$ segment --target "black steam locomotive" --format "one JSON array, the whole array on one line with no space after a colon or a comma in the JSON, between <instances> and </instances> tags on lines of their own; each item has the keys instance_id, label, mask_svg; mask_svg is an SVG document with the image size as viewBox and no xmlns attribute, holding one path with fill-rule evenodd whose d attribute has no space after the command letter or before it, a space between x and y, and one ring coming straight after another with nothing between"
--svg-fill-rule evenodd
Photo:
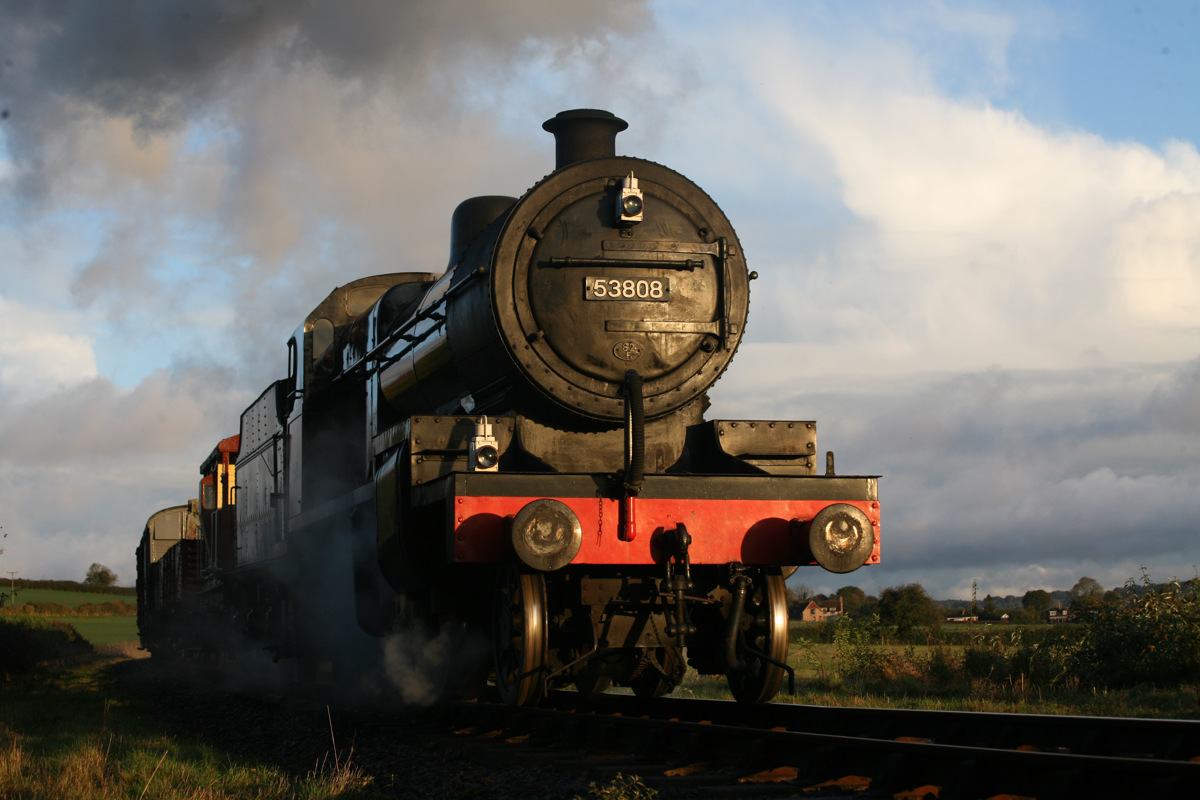
<instances>
[{"instance_id":1,"label":"black steam locomotive","mask_svg":"<svg viewBox=\"0 0 1200 800\"><path fill-rule=\"evenodd\" d=\"M820 475L814 421L705 420L706 392L733 358L745 329L751 280L736 233L719 207L689 179L655 162L614 155L616 136L627 124L606 111L565 111L543 124L556 138L557 168L520 198L490 196L467 199L453 213L450 264L443 273L400 273L363 278L336 289L311 312L288 343L288 371L243 412L239 434L221 442L201 467L200 499L148 524L138 555L142 642L154 652L222 651L231 632L280 657L350 671L351 637L385 637L407 627L453 625L488 639L492 655L480 665L509 704L535 703L551 687L573 684L585 693L623 684L642 697L671 692L689 664L702 674L725 674L737 700L753 703L771 700L789 671L785 578L802 564L842 573L879 560L877 479L834 475L832 453ZM157 538L159 528L180 541L179 553Z\"/></svg>"}]
</instances>

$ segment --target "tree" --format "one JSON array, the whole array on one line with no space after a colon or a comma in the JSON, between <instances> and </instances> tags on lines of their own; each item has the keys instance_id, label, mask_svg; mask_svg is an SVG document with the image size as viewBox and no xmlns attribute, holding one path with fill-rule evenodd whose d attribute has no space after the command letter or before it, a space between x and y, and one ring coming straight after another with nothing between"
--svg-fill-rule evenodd
<instances>
[{"instance_id":1,"label":"tree","mask_svg":"<svg viewBox=\"0 0 1200 800\"><path fill-rule=\"evenodd\" d=\"M1030 607L1026 607L1014 613L1012 617L1012 621L1020 624L1035 624L1044 621L1044 612L1040 612Z\"/></svg>"},{"instance_id":2,"label":"tree","mask_svg":"<svg viewBox=\"0 0 1200 800\"><path fill-rule=\"evenodd\" d=\"M815 595L813 590L805 584L801 583L787 588L793 601L800 604L807 604Z\"/></svg>"},{"instance_id":3,"label":"tree","mask_svg":"<svg viewBox=\"0 0 1200 800\"><path fill-rule=\"evenodd\" d=\"M1072 599L1077 600L1093 597L1099 598L1103 596L1104 590L1101 584L1096 580L1087 576L1083 576L1079 580L1071 589Z\"/></svg>"},{"instance_id":4,"label":"tree","mask_svg":"<svg viewBox=\"0 0 1200 800\"><path fill-rule=\"evenodd\" d=\"M789 586L786 588L789 614L798 619L803 610L814 596L813 590L805 584L799 584L795 586Z\"/></svg>"},{"instance_id":5,"label":"tree","mask_svg":"<svg viewBox=\"0 0 1200 800\"><path fill-rule=\"evenodd\" d=\"M902 635L915 628L935 624L940 615L931 598L918 582L897 587L886 587L881 593L879 600L879 613L882 623L895 626L898 635Z\"/></svg>"},{"instance_id":6,"label":"tree","mask_svg":"<svg viewBox=\"0 0 1200 800\"><path fill-rule=\"evenodd\" d=\"M1025 610L1030 611L1035 618L1039 618L1049 610L1052 600L1050 593L1044 589L1026 591L1022 599L1022 605Z\"/></svg>"},{"instance_id":7,"label":"tree","mask_svg":"<svg viewBox=\"0 0 1200 800\"><path fill-rule=\"evenodd\" d=\"M117 582L118 576L111 569L104 565L98 563L94 563L88 568L83 584L103 587L112 586Z\"/></svg>"},{"instance_id":8,"label":"tree","mask_svg":"<svg viewBox=\"0 0 1200 800\"><path fill-rule=\"evenodd\" d=\"M852 615L846 615L858 620L867 620L879 614L879 599L874 596L868 595L865 600L855 611Z\"/></svg>"},{"instance_id":9,"label":"tree","mask_svg":"<svg viewBox=\"0 0 1200 800\"><path fill-rule=\"evenodd\" d=\"M995 599L992 595L988 594L985 598L983 606L976 612L980 619L985 620L998 620L1001 615Z\"/></svg>"},{"instance_id":10,"label":"tree","mask_svg":"<svg viewBox=\"0 0 1200 800\"><path fill-rule=\"evenodd\" d=\"M860 600L865 600L866 596L865 592L857 586L852 585L848 585L840 588L835 592L835 596L846 598L853 596Z\"/></svg>"},{"instance_id":11,"label":"tree","mask_svg":"<svg viewBox=\"0 0 1200 800\"><path fill-rule=\"evenodd\" d=\"M850 585L839 588L834 596L842 598L843 614L848 615L856 614L867 600L867 596L863 590L856 586Z\"/></svg>"},{"instance_id":12,"label":"tree","mask_svg":"<svg viewBox=\"0 0 1200 800\"><path fill-rule=\"evenodd\" d=\"M1077 621L1094 616L1104 604L1103 596L1098 594L1089 594L1072 600L1069 607L1072 617Z\"/></svg>"},{"instance_id":13,"label":"tree","mask_svg":"<svg viewBox=\"0 0 1200 800\"><path fill-rule=\"evenodd\" d=\"M1077 619L1093 615L1102 603L1104 590L1100 583L1091 577L1084 576L1070 589L1071 597L1069 607L1073 617Z\"/></svg>"}]
</instances>

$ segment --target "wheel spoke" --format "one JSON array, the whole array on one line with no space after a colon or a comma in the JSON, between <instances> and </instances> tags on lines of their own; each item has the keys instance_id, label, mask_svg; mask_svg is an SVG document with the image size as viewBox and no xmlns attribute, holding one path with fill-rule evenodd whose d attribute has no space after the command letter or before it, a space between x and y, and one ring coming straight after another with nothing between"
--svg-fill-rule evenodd
<instances>
[{"instance_id":1,"label":"wheel spoke","mask_svg":"<svg viewBox=\"0 0 1200 800\"><path fill-rule=\"evenodd\" d=\"M781 664L786 663L788 647L788 621L784 580L781 574L765 574L755 579L752 595L756 612L748 630L744 631L738 648L740 657L747 665L747 670L727 675L731 690L736 700L745 703L760 703L769 701L777 693L785 673Z\"/></svg>"},{"instance_id":2,"label":"wheel spoke","mask_svg":"<svg viewBox=\"0 0 1200 800\"><path fill-rule=\"evenodd\" d=\"M509 705L521 705L538 702L544 693L543 669L546 655L545 598L545 580L539 575L523 574L515 567L502 567L498 577L493 620L493 647L495 655L496 685L502 699Z\"/></svg>"}]
</instances>

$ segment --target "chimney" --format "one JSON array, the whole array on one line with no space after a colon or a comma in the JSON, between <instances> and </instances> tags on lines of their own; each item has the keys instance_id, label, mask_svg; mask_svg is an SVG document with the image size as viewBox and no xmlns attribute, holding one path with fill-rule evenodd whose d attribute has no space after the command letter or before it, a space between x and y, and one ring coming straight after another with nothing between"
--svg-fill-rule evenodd
<instances>
[{"instance_id":1,"label":"chimney","mask_svg":"<svg viewBox=\"0 0 1200 800\"><path fill-rule=\"evenodd\" d=\"M628 123L607 111L591 109L575 109L561 112L543 124L543 128L554 135L556 140L556 170L583 160L615 156L615 139L617 134L628 127Z\"/></svg>"}]
</instances>

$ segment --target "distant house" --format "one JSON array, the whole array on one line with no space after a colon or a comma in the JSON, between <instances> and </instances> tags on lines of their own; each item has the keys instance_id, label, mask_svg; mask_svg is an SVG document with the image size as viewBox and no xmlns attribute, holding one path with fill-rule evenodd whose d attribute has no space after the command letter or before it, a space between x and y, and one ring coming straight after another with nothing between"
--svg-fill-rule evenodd
<instances>
[{"instance_id":1,"label":"distant house","mask_svg":"<svg viewBox=\"0 0 1200 800\"><path fill-rule=\"evenodd\" d=\"M947 623L952 623L965 624L978 622L979 618L977 615L959 615L945 618Z\"/></svg>"},{"instance_id":2,"label":"distant house","mask_svg":"<svg viewBox=\"0 0 1200 800\"><path fill-rule=\"evenodd\" d=\"M823 603L812 600L802 609L800 622L816 622L836 620L843 615L843 602L840 596L835 601L831 600Z\"/></svg>"},{"instance_id":3,"label":"distant house","mask_svg":"<svg viewBox=\"0 0 1200 800\"><path fill-rule=\"evenodd\" d=\"M1050 608L1047 613L1047 618L1048 622L1052 623L1071 622L1071 615L1069 609L1065 608Z\"/></svg>"}]
</instances>

